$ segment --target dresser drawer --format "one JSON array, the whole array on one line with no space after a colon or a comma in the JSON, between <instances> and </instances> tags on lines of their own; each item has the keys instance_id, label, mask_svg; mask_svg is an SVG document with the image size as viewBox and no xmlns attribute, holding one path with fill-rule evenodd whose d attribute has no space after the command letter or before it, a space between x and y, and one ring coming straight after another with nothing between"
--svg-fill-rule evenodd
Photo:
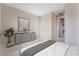
<instances>
[{"instance_id":1,"label":"dresser drawer","mask_svg":"<svg viewBox=\"0 0 79 59\"><path fill-rule=\"evenodd\" d=\"M28 42L35 40L35 33L19 33L15 34L15 43L17 44L21 43Z\"/></svg>"}]
</instances>

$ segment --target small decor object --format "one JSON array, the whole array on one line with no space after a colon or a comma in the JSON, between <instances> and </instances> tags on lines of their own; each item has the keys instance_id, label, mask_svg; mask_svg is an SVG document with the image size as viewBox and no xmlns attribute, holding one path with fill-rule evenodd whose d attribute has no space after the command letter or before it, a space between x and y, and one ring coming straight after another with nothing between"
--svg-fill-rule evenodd
<instances>
[{"instance_id":1,"label":"small decor object","mask_svg":"<svg viewBox=\"0 0 79 59\"><path fill-rule=\"evenodd\" d=\"M3 34L4 36L8 38L7 44L6 48L7 47L13 46L11 44L11 38L14 34L14 29L12 28L8 28L10 29L5 30Z\"/></svg>"}]
</instances>

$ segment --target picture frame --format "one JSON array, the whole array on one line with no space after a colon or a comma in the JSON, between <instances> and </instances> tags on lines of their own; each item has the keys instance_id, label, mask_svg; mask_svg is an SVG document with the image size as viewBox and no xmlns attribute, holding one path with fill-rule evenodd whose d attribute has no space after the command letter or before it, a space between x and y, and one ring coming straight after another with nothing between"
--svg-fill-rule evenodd
<instances>
[{"instance_id":1,"label":"picture frame","mask_svg":"<svg viewBox=\"0 0 79 59\"><path fill-rule=\"evenodd\" d=\"M25 32L30 31L30 19L29 18L19 17L18 18L18 32Z\"/></svg>"}]
</instances>

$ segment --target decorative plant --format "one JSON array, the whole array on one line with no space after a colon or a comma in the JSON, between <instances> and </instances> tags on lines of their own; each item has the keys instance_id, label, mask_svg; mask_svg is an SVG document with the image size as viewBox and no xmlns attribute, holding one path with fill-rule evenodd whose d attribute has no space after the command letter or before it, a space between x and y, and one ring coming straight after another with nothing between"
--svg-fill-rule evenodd
<instances>
[{"instance_id":1,"label":"decorative plant","mask_svg":"<svg viewBox=\"0 0 79 59\"><path fill-rule=\"evenodd\" d=\"M12 28L8 28L10 29L5 30L3 34L4 36L8 38L8 42L6 43L11 43L10 38L11 40L11 38L14 34L14 29Z\"/></svg>"}]
</instances>

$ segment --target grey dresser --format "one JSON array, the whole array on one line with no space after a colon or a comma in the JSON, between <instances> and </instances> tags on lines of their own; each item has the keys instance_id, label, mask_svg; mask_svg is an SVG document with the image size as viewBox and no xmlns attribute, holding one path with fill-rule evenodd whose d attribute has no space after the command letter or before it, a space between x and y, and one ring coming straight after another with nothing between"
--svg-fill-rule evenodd
<instances>
[{"instance_id":1,"label":"grey dresser","mask_svg":"<svg viewBox=\"0 0 79 59\"><path fill-rule=\"evenodd\" d=\"M19 44L32 41L36 39L35 34L34 32L17 32L19 33L15 33L15 44Z\"/></svg>"}]
</instances>

